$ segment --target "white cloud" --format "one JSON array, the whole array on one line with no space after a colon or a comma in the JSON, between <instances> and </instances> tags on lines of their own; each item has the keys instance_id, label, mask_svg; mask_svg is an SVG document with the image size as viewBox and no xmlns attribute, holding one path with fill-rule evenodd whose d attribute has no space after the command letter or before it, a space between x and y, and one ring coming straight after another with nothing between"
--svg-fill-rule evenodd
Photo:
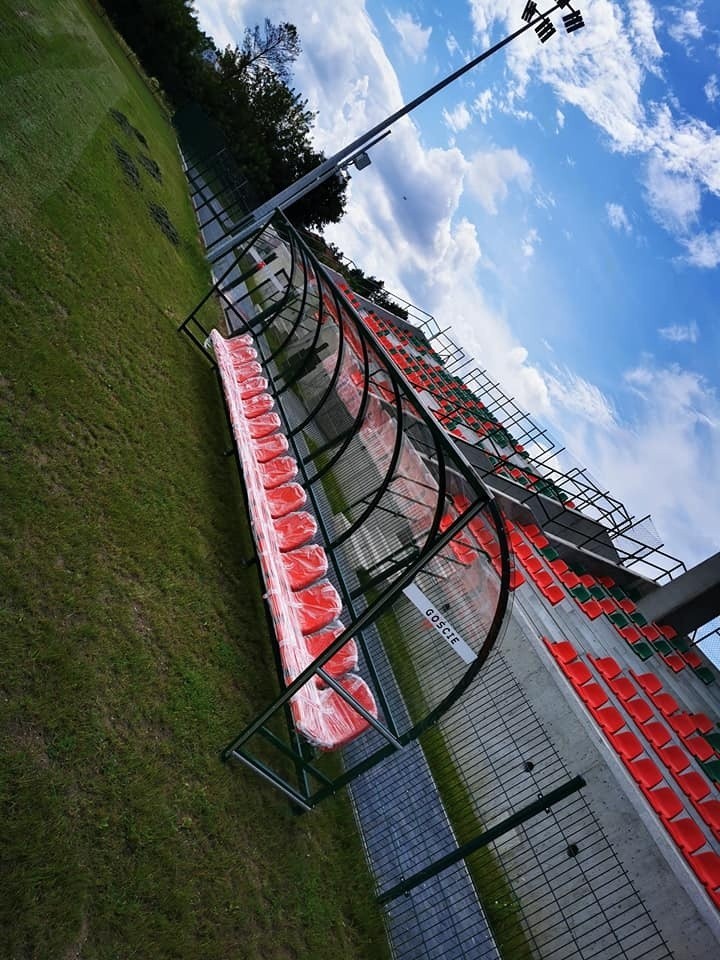
<instances>
[{"instance_id":1,"label":"white cloud","mask_svg":"<svg viewBox=\"0 0 720 960\"><path fill-rule=\"evenodd\" d=\"M562 370L556 369L554 374L545 374L551 400L568 412L585 419L599 428L606 429L616 424L616 414L612 402L598 387L567 368Z\"/></svg>"},{"instance_id":2,"label":"white cloud","mask_svg":"<svg viewBox=\"0 0 720 960\"><path fill-rule=\"evenodd\" d=\"M530 82L536 80L550 85L560 100L578 107L606 136L610 149L646 159L646 194L653 216L681 242L698 214L703 191L720 197L720 134L700 118L680 113L680 107L670 95L656 103L645 105L642 88L649 72L659 74L663 53L655 33L656 18L649 0L629 0L625 6L612 0L596 0L584 11L587 27L561 42L539 45L534 36L525 35L508 47L507 62L510 77L508 103L521 103ZM479 39L488 38L495 24L509 31L516 23L516 4L510 0L470 0L473 24ZM691 10L675 9L674 27L689 38L703 29L696 16L698 4L693 2Z\"/></svg>"},{"instance_id":3,"label":"white cloud","mask_svg":"<svg viewBox=\"0 0 720 960\"><path fill-rule=\"evenodd\" d=\"M700 376L672 368L663 372L646 363L627 378L638 408L632 418L622 419L600 386L590 383L577 371L553 368L549 372L533 362L500 310L491 309L475 274L486 262L475 225L457 214L462 191L472 191L487 212L496 213L512 188L537 191L529 163L515 150L491 150L467 158L458 148L425 150L412 120L406 119L374 150L372 171L352 176L347 217L325 233L369 273L384 279L389 290L404 294L443 321L451 320L457 338L522 407L558 430L573 451L617 494L642 514L652 509L669 543L689 559L699 559L719 546L710 542L720 528L718 428L720 404ZM578 105L604 130L612 147L646 156L657 148L662 173L720 191L720 163L716 164L718 137L698 120L675 121L668 111L647 116L640 99L643 76L636 35L622 36L623 10L608 0L596 0L583 9L589 28L542 49L533 41L509 69L517 106L522 104L522 78L538 77L549 82L566 102ZM299 24L304 51L294 67L296 86L318 114L314 135L318 147L330 152L349 142L404 102L398 80L363 5L316 0L313 16ZM207 10L230 36L239 39L244 23L261 22L266 10L257 0L202 0L203 27L209 30ZM682 238L688 263L705 266L720 264L720 230ZM484 0L485 11L493 10L516 23L517 0ZM273 19L297 20L296 0L275 0ZM496 108L496 93L491 90L474 112ZM534 251L541 237L529 229L521 241ZM660 59L646 38L646 57ZM629 0L628 9L644 7Z\"/></svg>"},{"instance_id":4,"label":"white cloud","mask_svg":"<svg viewBox=\"0 0 720 960\"><path fill-rule=\"evenodd\" d=\"M454 132L459 132L467 128L471 122L471 115L465 103L461 101L451 112L444 108L442 114L445 125Z\"/></svg>"},{"instance_id":5,"label":"white cloud","mask_svg":"<svg viewBox=\"0 0 720 960\"><path fill-rule=\"evenodd\" d=\"M606 212L609 223L615 230L624 232L628 234L632 233L632 226L630 222L623 206L615 203L610 202L606 204Z\"/></svg>"},{"instance_id":6,"label":"white cloud","mask_svg":"<svg viewBox=\"0 0 720 960\"><path fill-rule=\"evenodd\" d=\"M657 63L664 54L657 39L655 32L656 23L655 14L649 0L628 0L629 28L630 35L637 55L645 68L654 73L659 73Z\"/></svg>"},{"instance_id":7,"label":"white cloud","mask_svg":"<svg viewBox=\"0 0 720 960\"><path fill-rule=\"evenodd\" d=\"M432 30L431 26L424 29L421 24L415 21L410 13L400 12L396 18L388 13L389 19L400 38L403 50L409 58L416 62L424 59Z\"/></svg>"},{"instance_id":8,"label":"white cloud","mask_svg":"<svg viewBox=\"0 0 720 960\"><path fill-rule=\"evenodd\" d=\"M685 342L696 343L699 337L699 330L697 322L693 321L686 325L673 324L667 327L659 328L658 333L660 337L671 342Z\"/></svg>"},{"instance_id":9,"label":"white cloud","mask_svg":"<svg viewBox=\"0 0 720 960\"><path fill-rule=\"evenodd\" d=\"M652 157L648 164L645 183L647 201L654 218L668 230L685 234L697 219L701 203L700 189L696 180L685 176L679 176L667 172L667 166L659 157Z\"/></svg>"},{"instance_id":10,"label":"white cloud","mask_svg":"<svg viewBox=\"0 0 720 960\"><path fill-rule=\"evenodd\" d=\"M498 202L506 197L511 183L516 182L522 190L528 191L532 181L532 171L527 161L513 148L479 152L472 156L468 167L466 180L468 188L489 214L498 213Z\"/></svg>"},{"instance_id":11,"label":"white cloud","mask_svg":"<svg viewBox=\"0 0 720 960\"><path fill-rule=\"evenodd\" d=\"M691 8L669 8L675 19L668 27L668 33L673 40L687 47L689 41L701 39L704 28L699 20L697 12L699 5L699 0L691 0Z\"/></svg>"},{"instance_id":12,"label":"white cloud","mask_svg":"<svg viewBox=\"0 0 720 960\"><path fill-rule=\"evenodd\" d=\"M454 35L450 31L446 37L446 46L448 51L451 56L460 51L460 47L458 42Z\"/></svg>"},{"instance_id":13,"label":"white cloud","mask_svg":"<svg viewBox=\"0 0 720 960\"><path fill-rule=\"evenodd\" d=\"M712 269L720 264L720 230L716 229L709 233L700 233L687 239L685 243L687 254L684 258L685 262L693 266L706 269Z\"/></svg>"},{"instance_id":14,"label":"white cloud","mask_svg":"<svg viewBox=\"0 0 720 960\"><path fill-rule=\"evenodd\" d=\"M536 249L540 242L540 238L537 229L531 228L527 233L521 242L521 251L524 257L529 258L534 256Z\"/></svg>"},{"instance_id":15,"label":"white cloud","mask_svg":"<svg viewBox=\"0 0 720 960\"><path fill-rule=\"evenodd\" d=\"M634 395L634 413L626 418L608 418L603 429L597 430L587 417L573 416L561 406L551 406L548 416L573 454L639 517L651 512L669 552L691 565L717 551L720 526L720 498L715 494L720 480L720 402L715 392L699 374L676 366L658 367L649 360L626 373L625 382Z\"/></svg>"},{"instance_id":16,"label":"white cloud","mask_svg":"<svg viewBox=\"0 0 720 960\"><path fill-rule=\"evenodd\" d=\"M478 116L482 123L486 124L492 115L493 99L493 94L492 90L488 88L481 92L475 99L472 104L472 110Z\"/></svg>"},{"instance_id":17,"label":"white cloud","mask_svg":"<svg viewBox=\"0 0 720 960\"><path fill-rule=\"evenodd\" d=\"M556 109L556 118L557 130L558 132L563 129L565 122L565 115L560 109Z\"/></svg>"},{"instance_id":18,"label":"white cloud","mask_svg":"<svg viewBox=\"0 0 720 960\"><path fill-rule=\"evenodd\" d=\"M708 79L704 87L704 93L709 103L714 104L720 95L720 89L718 83L718 78L716 74L712 74Z\"/></svg>"}]
</instances>

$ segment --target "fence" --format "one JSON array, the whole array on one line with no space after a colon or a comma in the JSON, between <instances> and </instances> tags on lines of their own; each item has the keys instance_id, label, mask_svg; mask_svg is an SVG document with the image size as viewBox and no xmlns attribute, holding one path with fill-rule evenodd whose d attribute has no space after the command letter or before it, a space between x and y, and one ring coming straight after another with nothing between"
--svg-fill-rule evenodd
<instances>
[{"instance_id":1,"label":"fence","mask_svg":"<svg viewBox=\"0 0 720 960\"><path fill-rule=\"evenodd\" d=\"M227 746L226 756L246 763L305 807L314 806L348 783L380 901L385 904L391 945L397 958L513 958L667 960L669 952L593 814L579 777L572 778L533 712L498 644L508 616L512 567L500 518L477 474L429 410L376 335L359 316L352 291L339 289L281 216L215 265L215 287L181 326L214 364L217 358L208 348L213 292L223 305L231 344L250 334L329 560L327 576L342 600L343 627L320 655L294 678L278 652L279 696ZM350 637L357 643L357 670L372 690L378 709L372 723L339 754L309 745L294 724L292 700L306 684L333 681L326 665L346 648Z\"/></svg>"}]
</instances>

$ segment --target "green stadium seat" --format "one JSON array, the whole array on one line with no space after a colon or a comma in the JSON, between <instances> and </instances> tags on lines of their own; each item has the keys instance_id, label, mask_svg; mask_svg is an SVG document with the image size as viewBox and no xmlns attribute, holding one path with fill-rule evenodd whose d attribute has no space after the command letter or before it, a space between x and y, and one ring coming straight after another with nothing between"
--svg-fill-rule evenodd
<instances>
[{"instance_id":1,"label":"green stadium seat","mask_svg":"<svg viewBox=\"0 0 720 960\"><path fill-rule=\"evenodd\" d=\"M703 666L694 670L695 675L698 676L705 685L710 685L715 682L715 674L710 668Z\"/></svg>"},{"instance_id":2,"label":"green stadium seat","mask_svg":"<svg viewBox=\"0 0 720 960\"><path fill-rule=\"evenodd\" d=\"M716 783L720 783L720 759L712 759L702 764L703 769L707 776Z\"/></svg>"}]
</instances>

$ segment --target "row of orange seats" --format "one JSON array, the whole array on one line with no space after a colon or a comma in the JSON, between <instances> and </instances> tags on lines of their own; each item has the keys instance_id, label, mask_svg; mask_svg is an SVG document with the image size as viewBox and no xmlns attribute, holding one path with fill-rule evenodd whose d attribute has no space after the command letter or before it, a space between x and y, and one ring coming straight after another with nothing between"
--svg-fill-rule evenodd
<instances>
[{"instance_id":1,"label":"row of orange seats","mask_svg":"<svg viewBox=\"0 0 720 960\"><path fill-rule=\"evenodd\" d=\"M552 642L543 636L543 641L564 675L599 727L715 904L720 908L720 856L716 850L720 837L720 804L713 784L700 765L715 756L715 750L703 736L715 728L706 714L693 714L682 709L674 697L663 690L661 680L652 672L627 674L614 658L589 656L585 660L570 641Z\"/></svg>"},{"instance_id":2,"label":"row of orange seats","mask_svg":"<svg viewBox=\"0 0 720 960\"><path fill-rule=\"evenodd\" d=\"M342 611L341 597L327 578L328 562L324 548L313 541L317 532L316 519L304 508L308 496L297 480L298 462L287 453L289 445L274 405L250 334L225 339L215 330L211 338L229 410L236 446L240 457L258 557L267 591L266 595L280 651L286 682L291 682L328 648L346 629L338 619ZM307 739L323 749L332 749L347 743L368 728L368 721L347 699L315 674L290 701L296 727ZM378 709L368 685L353 672L357 667L358 653L354 639L349 639L321 668L341 686L344 692L374 717Z\"/></svg>"}]
</instances>

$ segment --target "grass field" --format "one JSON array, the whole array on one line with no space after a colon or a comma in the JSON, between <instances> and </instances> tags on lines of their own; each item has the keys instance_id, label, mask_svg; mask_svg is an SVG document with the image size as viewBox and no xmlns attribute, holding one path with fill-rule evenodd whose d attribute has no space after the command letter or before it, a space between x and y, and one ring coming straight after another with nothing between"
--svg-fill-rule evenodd
<instances>
[{"instance_id":1,"label":"grass field","mask_svg":"<svg viewBox=\"0 0 720 960\"><path fill-rule=\"evenodd\" d=\"M385 938L348 802L342 797L307 817L294 817L283 800L247 772L221 765L217 752L273 694L273 666L255 572L240 565L249 545L238 480L225 448L220 398L206 363L174 329L209 283L172 133L154 97L108 29L83 0L0 0L0 331L0 825L0 949L7 958L261 958L265 960L387 957Z\"/></svg>"}]
</instances>

